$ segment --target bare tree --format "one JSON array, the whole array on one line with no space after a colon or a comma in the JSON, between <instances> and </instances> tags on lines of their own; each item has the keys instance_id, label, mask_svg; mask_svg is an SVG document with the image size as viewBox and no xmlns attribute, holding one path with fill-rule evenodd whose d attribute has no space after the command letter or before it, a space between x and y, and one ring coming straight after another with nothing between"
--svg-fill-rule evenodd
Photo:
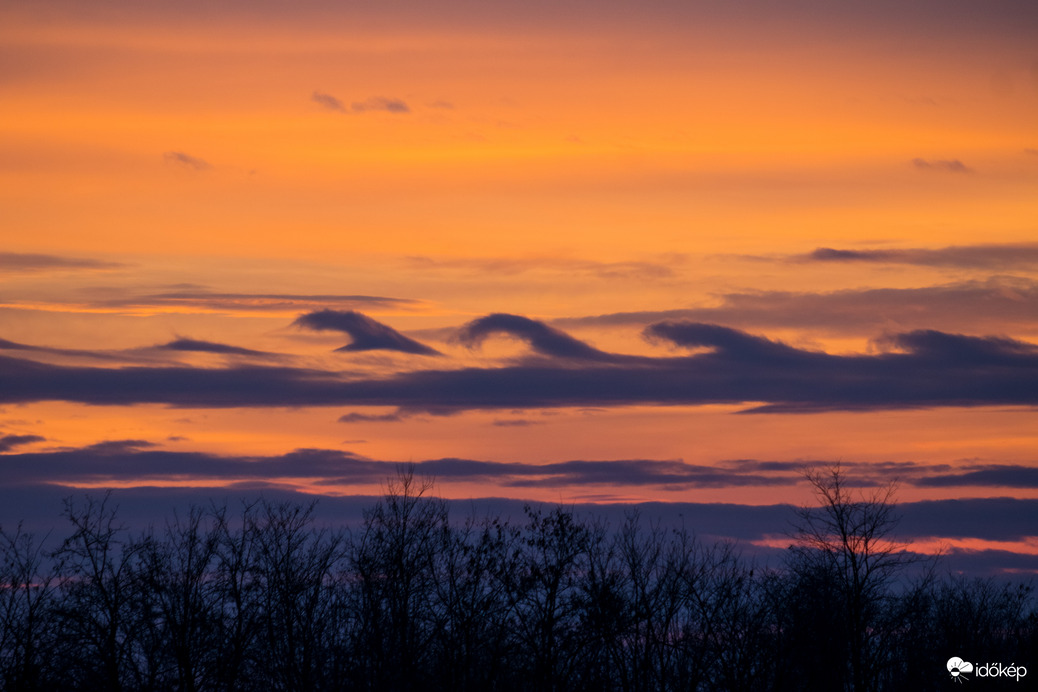
<instances>
[{"instance_id":1,"label":"bare tree","mask_svg":"<svg viewBox=\"0 0 1038 692\"><path fill-rule=\"evenodd\" d=\"M509 662L509 641L510 637L507 578L513 566L510 549L519 533L499 519L478 520L471 516L458 527L445 523L440 527L436 578L434 584L436 592L435 608L436 628L435 635L436 685L429 688L457 691L498 689Z\"/></svg>"},{"instance_id":2,"label":"bare tree","mask_svg":"<svg viewBox=\"0 0 1038 692\"><path fill-rule=\"evenodd\" d=\"M586 557L603 539L602 535L576 520L571 512L558 507L546 514L528 506L524 509L529 519L519 547L517 568L511 576L510 590L517 640L529 667L531 686L544 692L572 688L571 675L583 652L579 650L579 586L587 570Z\"/></svg>"},{"instance_id":3,"label":"bare tree","mask_svg":"<svg viewBox=\"0 0 1038 692\"><path fill-rule=\"evenodd\" d=\"M258 642L260 638L262 601L256 562L259 549L255 515L258 511L258 502L245 503L237 519L230 518L225 508L213 509L218 540L216 548L214 582L219 613L217 621L218 681L217 689L235 692L252 689L251 682L257 680L260 656Z\"/></svg>"},{"instance_id":4,"label":"bare tree","mask_svg":"<svg viewBox=\"0 0 1038 692\"><path fill-rule=\"evenodd\" d=\"M256 573L260 580L263 607L264 659L269 689L278 690L319 689L327 663L323 644L331 638L330 624L332 616L327 599L331 578L342 556L343 534L314 526L313 515L315 502L307 506L263 503L256 530L257 536Z\"/></svg>"},{"instance_id":5,"label":"bare tree","mask_svg":"<svg viewBox=\"0 0 1038 692\"><path fill-rule=\"evenodd\" d=\"M216 581L212 578L219 538L215 526L207 526L207 519L215 523L203 510L195 507L183 518L175 514L171 523L167 524L163 537L149 536L142 542L138 572L140 613L143 617L142 634L147 633L149 656L167 662L162 673L163 681L175 689L187 692L211 688L215 681L219 650L217 632L219 617Z\"/></svg>"},{"instance_id":6,"label":"bare tree","mask_svg":"<svg viewBox=\"0 0 1038 692\"><path fill-rule=\"evenodd\" d=\"M384 497L365 515L363 526L350 548L348 563L356 581L352 607L355 624L355 673L358 688L403 690L420 689L423 672L429 670L436 617L432 607L435 601L439 535L448 522L446 503L425 496L432 486L431 482L415 478L413 467L404 467L389 482Z\"/></svg>"},{"instance_id":7,"label":"bare tree","mask_svg":"<svg viewBox=\"0 0 1038 692\"><path fill-rule=\"evenodd\" d=\"M23 690L42 689L47 675L48 647L51 622L49 611L54 602L54 583L53 572L45 566L46 556L41 543L34 535L24 532L20 523L13 534L0 530L0 690Z\"/></svg>"},{"instance_id":8,"label":"bare tree","mask_svg":"<svg viewBox=\"0 0 1038 692\"><path fill-rule=\"evenodd\" d=\"M224 509L198 510L131 541L108 498L65 503L73 531L50 555L31 534L0 532L0 690L147 690L151 691L358 690L629 692L688 690L936 690L933 661L950 654L1027 660L1038 642L1038 616L1031 587L998 581L936 580L932 570L906 569L919 559L895 539L894 484L866 491L848 482L838 465L807 474L819 503L800 510L785 569L755 569L729 541L707 545L683 527L669 532L633 513L615 533L605 523L578 519L563 507L527 511L522 526L487 517L451 525L445 502L426 495L431 486L403 468L351 537L315 525L313 506L251 502L233 519Z\"/></svg>"},{"instance_id":9,"label":"bare tree","mask_svg":"<svg viewBox=\"0 0 1038 692\"><path fill-rule=\"evenodd\" d=\"M74 531L55 553L61 578L61 598L57 610L58 624L62 632L60 654L66 658L66 669L74 677L68 681L71 687L102 688L114 691L142 686L141 660L135 648L139 643L137 629L142 621L134 614L136 581L135 562L142 544L127 539L125 528L117 522L115 509L107 493L102 500L87 497L81 505L70 499L65 501L65 515L73 525Z\"/></svg>"},{"instance_id":10,"label":"bare tree","mask_svg":"<svg viewBox=\"0 0 1038 692\"><path fill-rule=\"evenodd\" d=\"M857 692L876 688L878 667L882 660L883 629L879 626L883 610L894 594L894 582L916 558L907 551L907 544L896 540L894 534L898 521L895 509L896 481L867 492L861 488L853 489L838 463L818 469L808 469L804 474L814 491L818 506L798 509L794 530L795 544L792 548L792 567L804 577L813 572L833 581L844 626L847 646L847 668L846 687Z\"/></svg>"}]
</instances>

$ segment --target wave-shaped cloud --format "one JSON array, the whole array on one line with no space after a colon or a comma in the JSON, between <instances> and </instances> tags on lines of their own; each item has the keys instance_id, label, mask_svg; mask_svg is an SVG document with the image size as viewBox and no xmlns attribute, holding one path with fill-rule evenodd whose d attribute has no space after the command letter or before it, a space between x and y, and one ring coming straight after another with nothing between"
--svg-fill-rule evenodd
<instances>
[{"instance_id":1,"label":"wave-shaped cloud","mask_svg":"<svg viewBox=\"0 0 1038 692\"><path fill-rule=\"evenodd\" d=\"M561 331L536 320L521 316L503 313L495 313L475 320L463 326L454 336L457 341L470 348L476 348L492 335L502 334L523 340L536 352L550 357L590 361L615 361L616 356L601 351Z\"/></svg>"},{"instance_id":2,"label":"wave-shaped cloud","mask_svg":"<svg viewBox=\"0 0 1038 692\"><path fill-rule=\"evenodd\" d=\"M419 355L441 355L436 350L401 334L392 328L356 311L339 311L327 309L300 315L292 325L318 331L338 331L348 334L353 342L335 350L351 352L378 350L387 350Z\"/></svg>"},{"instance_id":3,"label":"wave-shaped cloud","mask_svg":"<svg viewBox=\"0 0 1038 692\"><path fill-rule=\"evenodd\" d=\"M60 400L94 404L158 403L191 407L331 406L391 406L409 411L446 412L479 409L644 405L687 405L762 402L751 411L761 413L891 409L949 406L1038 405L1038 346L1004 337L979 337L925 329L886 336L876 341L882 350L867 354L837 355L802 349L719 325L672 321L649 326L646 335L685 347L710 349L680 356L638 357L603 355L578 341L556 338L554 333L518 320L527 338L547 338L540 346L544 358L496 367L406 370L380 379L311 368L242 365L203 369L186 366L100 368L56 365L0 355L0 403ZM349 332L356 340L344 350L386 349L428 355L432 350L372 320L355 319L348 313L325 311L300 317L305 326ZM473 339L489 331L477 330Z\"/></svg>"}]
</instances>

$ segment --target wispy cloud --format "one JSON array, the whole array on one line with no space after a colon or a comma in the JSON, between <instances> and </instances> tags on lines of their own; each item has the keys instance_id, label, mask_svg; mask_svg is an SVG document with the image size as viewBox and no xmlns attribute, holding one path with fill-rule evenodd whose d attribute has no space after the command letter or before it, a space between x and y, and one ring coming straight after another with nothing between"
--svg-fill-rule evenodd
<instances>
[{"instance_id":1,"label":"wispy cloud","mask_svg":"<svg viewBox=\"0 0 1038 692\"><path fill-rule=\"evenodd\" d=\"M419 256L408 257L410 267L421 270L440 271L446 270L480 274L515 276L528 273L541 272L583 276L606 279L660 280L674 278L676 266L682 263L683 257L675 256L659 261L600 262L587 260L547 257L510 258L504 257L466 258L435 258Z\"/></svg>"},{"instance_id":2,"label":"wispy cloud","mask_svg":"<svg viewBox=\"0 0 1038 692\"><path fill-rule=\"evenodd\" d=\"M399 99L383 97L371 97L363 101L351 103L351 110L356 113L373 112L386 112L396 114L409 114L411 110L407 103Z\"/></svg>"},{"instance_id":3,"label":"wispy cloud","mask_svg":"<svg viewBox=\"0 0 1038 692\"><path fill-rule=\"evenodd\" d=\"M46 254L0 252L0 270L7 272L33 272L63 270L103 270L120 268L126 266L120 263L90 259L58 256Z\"/></svg>"},{"instance_id":4,"label":"wispy cloud","mask_svg":"<svg viewBox=\"0 0 1038 692\"><path fill-rule=\"evenodd\" d=\"M1038 466L1032 466L1001 464L989 464L985 465L971 465L956 469L955 473L930 474L914 480L913 484L922 487L993 487L1027 489L1038 489Z\"/></svg>"},{"instance_id":5,"label":"wispy cloud","mask_svg":"<svg viewBox=\"0 0 1038 692\"><path fill-rule=\"evenodd\" d=\"M492 425L496 427L527 427L535 425L543 424L543 421L537 421L526 419L497 419L493 421Z\"/></svg>"},{"instance_id":6,"label":"wispy cloud","mask_svg":"<svg viewBox=\"0 0 1038 692\"><path fill-rule=\"evenodd\" d=\"M0 468L0 485L51 483L67 484L109 482L142 484L191 478L200 484L220 484L247 480L277 482L285 478L306 479L324 486L377 483L394 474L402 462L394 460L376 459L343 450L307 448L272 456L241 456L194 452L167 451L148 440L106 440L88 446L6 454ZM679 459L640 459L570 460L535 464L459 458L436 458L409 463L420 476L438 479L440 483L480 481L513 488L608 486L624 487L657 486L666 489L796 486L804 483L803 470L831 462L741 459L710 464L692 464ZM1009 464L955 465L910 462L850 462L841 463L853 487L883 486L894 480L916 487L973 487L1038 488L1038 467ZM0 452L45 440L34 435L8 435L0 438ZM1001 539L1016 537L1020 528L1005 527L996 534ZM928 528L926 533L940 533L937 528ZM1032 517L1029 523L1038 525L1038 518Z\"/></svg>"},{"instance_id":7,"label":"wispy cloud","mask_svg":"<svg viewBox=\"0 0 1038 692\"><path fill-rule=\"evenodd\" d=\"M0 436L0 453L5 453L16 447L39 442L45 441L45 438L37 435L17 435L9 434Z\"/></svg>"},{"instance_id":8,"label":"wispy cloud","mask_svg":"<svg viewBox=\"0 0 1038 692\"><path fill-rule=\"evenodd\" d=\"M268 357L276 354L212 342L187 338L179 338L172 341L155 347L164 350L188 352L200 352L226 355L255 356Z\"/></svg>"},{"instance_id":9,"label":"wispy cloud","mask_svg":"<svg viewBox=\"0 0 1038 692\"><path fill-rule=\"evenodd\" d=\"M135 359L132 354L114 351L60 348L25 344L4 339L0 339L0 350L12 350L76 358L86 358L107 361L122 361Z\"/></svg>"},{"instance_id":10,"label":"wispy cloud","mask_svg":"<svg viewBox=\"0 0 1038 692\"><path fill-rule=\"evenodd\" d=\"M343 415L338 418L338 422L343 423L393 422L403 422L408 416L400 411L384 414L366 414L357 412L353 412Z\"/></svg>"},{"instance_id":11,"label":"wispy cloud","mask_svg":"<svg viewBox=\"0 0 1038 692\"><path fill-rule=\"evenodd\" d=\"M327 449L301 449L277 456L222 456L205 453L165 451L144 440L111 440L79 448L6 455L0 471L0 480L5 484L41 483L134 482L139 483L190 478L201 484L246 480L275 481L285 478L309 479L323 485L375 483L393 475L400 466L398 461L371 459L354 453ZM625 459L596 461L579 460L534 464L443 458L414 462L415 473L445 482L482 480L508 487L554 487L594 485L642 486L657 485L672 488L770 486L800 482L797 472L774 473L755 470L688 464L680 460Z\"/></svg>"},{"instance_id":12,"label":"wispy cloud","mask_svg":"<svg viewBox=\"0 0 1038 692\"><path fill-rule=\"evenodd\" d=\"M210 163L198 157L194 156L178 151L168 151L163 154L165 161L170 164L192 169L196 171L206 171L214 168Z\"/></svg>"},{"instance_id":13,"label":"wispy cloud","mask_svg":"<svg viewBox=\"0 0 1038 692\"><path fill-rule=\"evenodd\" d=\"M929 160L921 158L913 158L911 163L917 170L932 171L936 171L952 173L973 173L975 170L967 166L961 161L957 159L941 160Z\"/></svg>"},{"instance_id":14,"label":"wispy cloud","mask_svg":"<svg viewBox=\"0 0 1038 692\"><path fill-rule=\"evenodd\" d=\"M342 101L332 95L318 91L314 91L311 96L311 100L328 110L339 112L346 112L346 108Z\"/></svg>"},{"instance_id":15,"label":"wispy cloud","mask_svg":"<svg viewBox=\"0 0 1038 692\"><path fill-rule=\"evenodd\" d=\"M85 303L91 310L104 309L115 311L145 309L188 308L201 312L233 313L238 312L272 312L289 313L326 308L344 308L415 309L423 305L422 301L382 296L359 295L267 293L243 293L210 291L205 289L188 287L159 293L147 293L135 295L125 289L98 289L81 301L67 304L71 307Z\"/></svg>"},{"instance_id":16,"label":"wispy cloud","mask_svg":"<svg viewBox=\"0 0 1038 692\"><path fill-rule=\"evenodd\" d=\"M952 246L941 248L919 248L856 250L820 247L808 254L792 256L790 260L796 262L903 264L925 266L1004 270L1016 267L1030 267L1038 264L1038 243L1019 243L960 246Z\"/></svg>"},{"instance_id":17,"label":"wispy cloud","mask_svg":"<svg viewBox=\"0 0 1038 692\"><path fill-rule=\"evenodd\" d=\"M1030 329L1038 324L1038 283L1027 278L961 282L916 288L879 288L836 291L823 293L768 291L721 294L719 305L710 307L614 313L554 320L554 325L616 327L626 325L645 325L658 320L685 320L754 328L804 328L844 335L869 335L881 331L895 331L917 326L945 329L1002 331L1019 326Z\"/></svg>"}]
</instances>

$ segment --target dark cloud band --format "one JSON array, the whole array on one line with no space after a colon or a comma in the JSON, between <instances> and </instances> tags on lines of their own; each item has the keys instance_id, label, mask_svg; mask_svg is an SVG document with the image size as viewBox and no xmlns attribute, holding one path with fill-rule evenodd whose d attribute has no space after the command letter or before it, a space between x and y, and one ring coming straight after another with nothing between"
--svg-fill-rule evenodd
<instances>
[{"instance_id":1,"label":"dark cloud band","mask_svg":"<svg viewBox=\"0 0 1038 692\"><path fill-rule=\"evenodd\" d=\"M501 367L409 371L378 379L351 378L331 371L286 367L231 366L223 368L159 367L94 368L51 365L18 358L0 357L0 403L60 400L94 404L160 403L191 407L315 406L345 405L392 406L413 411L445 412L478 409L642 405L686 405L755 402L781 410L867 410L945 406L1038 405L1038 347L1012 339L970 336L923 330L888 337L882 342L895 349L867 355L836 355L799 349L722 326L685 322L665 322L648 327L646 335L684 348L705 349L682 357L622 358L615 362L577 361L568 358L542 359ZM387 332L343 318L343 313L308 315L312 327L356 332L348 350L389 348L410 353L427 353L426 348L388 328Z\"/></svg>"}]
</instances>

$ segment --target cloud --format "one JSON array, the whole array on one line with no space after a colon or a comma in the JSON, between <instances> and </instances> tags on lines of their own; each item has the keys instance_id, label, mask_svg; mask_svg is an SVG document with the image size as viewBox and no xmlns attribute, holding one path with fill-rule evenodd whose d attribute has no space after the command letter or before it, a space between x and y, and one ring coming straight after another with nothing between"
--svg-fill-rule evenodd
<instances>
[{"instance_id":1,"label":"cloud","mask_svg":"<svg viewBox=\"0 0 1038 692\"><path fill-rule=\"evenodd\" d=\"M971 173L976 172L971 168L967 167L964 163L957 159L945 160L929 160L921 158L915 158L910 162L917 170L938 171L953 173Z\"/></svg>"},{"instance_id":2,"label":"cloud","mask_svg":"<svg viewBox=\"0 0 1038 692\"><path fill-rule=\"evenodd\" d=\"M196 171L206 171L214 168L211 164L202 159L182 152L174 151L170 151L163 154L164 159L168 163L192 169Z\"/></svg>"},{"instance_id":3,"label":"cloud","mask_svg":"<svg viewBox=\"0 0 1038 692\"><path fill-rule=\"evenodd\" d=\"M796 476L775 476L756 474L734 473L722 468L694 465L678 460L671 461L649 460L611 460L607 461L572 461L531 466L522 469L503 484L513 487L554 487L585 486L589 484L612 485L623 487L653 485L663 486L670 490L693 488L709 488L788 485L798 482Z\"/></svg>"},{"instance_id":4,"label":"cloud","mask_svg":"<svg viewBox=\"0 0 1038 692\"><path fill-rule=\"evenodd\" d=\"M158 446L148 440L130 439L124 440L111 440L96 443L75 451L89 455L95 455L109 457L130 454L134 454L142 450Z\"/></svg>"},{"instance_id":5,"label":"cloud","mask_svg":"<svg viewBox=\"0 0 1038 692\"><path fill-rule=\"evenodd\" d=\"M45 352L51 352L53 351L64 352L66 349L53 349L20 343L4 339L0 339L0 349L7 350L21 350Z\"/></svg>"},{"instance_id":6,"label":"cloud","mask_svg":"<svg viewBox=\"0 0 1038 692\"><path fill-rule=\"evenodd\" d=\"M890 345L932 360L936 362L944 361L962 365L982 365L990 367L1004 366L1010 367L1038 356L1038 346L1004 337L979 337L944 333L934 330L917 330L912 332L886 336L876 340L879 345Z\"/></svg>"},{"instance_id":7,"label":"cloud","mask_svg":"<svg viewBox=\"0 0 1038 692\"><path fill-rule=\"evenodd\" d=\"M823 293L768 291L722 294L718 306L657 311L626 312L554 320L553 325L613 327L628 325L643 325L660 320L684 320L756 328L807 328L840 335L870 335L880 331L900 331L911 325L956 330L1005 330L1019 324L1029 330L1038 325L1038 282L1028 279L1000 279L973 281L906 289L890 288L846 290Z\"/></svg>"},{"instance_id":8,"label":"cloud","mask_svg":"<svg viewBox=\"0 0 1038 692\"><path fill-rule=\"evenodd\" d=\"M7 484L112 482L141 484L190 478L202 485L235 481L277 481L284 478L304 478L323 485L376 483L394 475L401 462L371 459L349 452L325 449L299 449L286 454L271 456L223 456L205 453L164 451L144 440L112 440L78 448L6 455L0 468L0 483ZM486 461L452 458L418 461L412 465L419 476L439 478L441 482L464 481L486 481L509 487L557 487L595 485L641 486L658 485L670 488L767 486L798 483L799 472L776 473L753 470L688 464L680 460L578 460L541 464Z\"/></svg>"},{"instance_id":9,"label":"cloud","mask_svg":"<svg viewBox=\"0 0 1038 692\"><path fill-rule=\"evenodd\" d=\"M274 294L217 292L196 288L186 288L178 290L134 296L125 296L123 290L113 291L117 297L98 297L89 303L92 308L105 308L113 310L165 307L181 307L210 312L294 312L332 307L349 308L361 307L389 309L414 308L421 305L421 301L380 296L324 294Z\"/></svg>"},{"instance_id":10,"label":"cloud","mask_svg":"<svg viewBox=\"0 0 1038 692\"><path fill-rule=\"evenodd\" d=\"M356 474L359 480L375 482L392 474L392 469L342 451L304 449L274 457L233 457L194 452L173 452L154 449L157 445L141 440L120 440L101 442L87 447L47 452L6 455L0 476L8 484L44 482L77 483L126 482L144 484L160 481L191 479L202 485L228 481L254 480L267 481L284 477L317 478Z\"/></svg>"},{"instance_id":11,"label":"cloud","mask_svg":"<svg viewBox=\"0 0 1038 692\"><path fill-rule=\"evenodd\" d=\"M324 93L318 91L314 91L311 97L311 100L316 103L329 110L340 112L345 112L346 108L342 101L332 95Z\"/></svg>"},{"instance_id":12,"label":"cloud","mask_svg":"<svg viewBox=\"0 0 1038 692\"><path fill-rule=\"evenodd\" d=\"M180 338L156 347L163 350L211 353L229 355L256 356L268 356L275 355L265 352L206 341L186 338Z\"/></svg>"},{"instance_id":13,"label":"cloud","mask_svg":"<svg viewBox=\"0 0 1038 692\"><path fill-rule=\"evenodd\" d=\"M535 352L551 357L591 361L607 361L616 360L615 356L598 350L576 339L561 331L548 326L543 323L521 316L502 313L496 313L475 320L463 326L455 335L455 340L471 349L479 347L490 335L503 334L526 341Z\"/></svg>"},{"instance_id":14,"label":"cloud","mask_svg":"<svg viewBox=\"0 0 1038 692\"><path fill-rule=\"evenodd\" d=\"M678 346L695 348L704 347L716 348L717 352L748 359L761 358L773 360L809 356L804 352L766 338L747 334L731 328L710 324L682 321L660 322L652 325L643 330L643 335L650 341L666 340Z\"/></svg>"},{"instance_id":15,"label":"cloud","mask_svg":"<svg viewBox=\"0 0 1038 692\"><path fill-rule=\"evenodd\" d=\"M0 453L7 452L16 447L37 442L45 441L45 438L37 435L9 435L0 436Z\"/></svg>"},{"instance_id":16,"label":"cloud","mask_svg":"<svg viewBox=\"0 0 1038 692\"><path fill-rule=\"evenodd\" d=\"M335 350L337 351L356 352L374 350L388 350L420 355L440 355L438 351L405 336L388 326L378 322L356 311L339 311L326 309L305 314L296 319L293 325L317 331L339 331L347 334L353 339L352 343Z\"/></svg>"},{"instance_id":17,"label":"cloud","mask_svg":"<svg viewBox=\"0 0 1038 692\"><path fill-rule=\"evenodd\" d=\"M64 270L103 270L120 268L127 265L119 263L81 258L64 257L45 254L0 252L0 270L7 272L30 272Z\"/></svg>"},{"instance_id":18,"label":"cloud","mask_svg":"<svg viewBox=\"0 0 1038 692\"><path fill-rule=\"evenodd\" d=\"M988 463L984 464L973 464L921 463L910 461L859 462L843 461L841 466L847 474L850 485L861 487L872 487L885 485L893 480L903 484L921 488L954 487L992 487L1038 489L1038 465ZM720 462L725 466L738 473L789 472L799 473L800 469L829 465L828 461L760 461L751 459Z\"/></svg>"},{"instance_id":19,"label":"cloud","mask_svg":"<svg viewBox=\"0 0 1038 692\"><path fill-rule=\"evenodd\" d=\"M225 490L226 483L281 484L287 479L306 479L308 483L328 486L336 484L378 484L397 473L401 462L374 459L343 450L303 449L272 456L233 456L162 450L143 440L113 440L79 448L7 454L0 465L0 495L12 488L81 483L145 484L189 480L200 486L217 486L210 491ZM791 487L802 483L802 462L756 462L697 465L678 460L630 459L600 460L575 460L538 464L450 458L422 460L412 465L419 477L435 478L439 484L482 482L511 488L613 486L618 488L657 486L663 489L742 487ZM1038 533L1038 499L979 498L901 503L897 509L902 521L897 532L903 537L974 538L996 541L1018 541ZM668 515L676 522L682 517L707 533L754 539L773 534L791 518L787 504L752 508L733 504L649 503L641 505L647 515ZM613 511L619 520L632 504L594 509ZM854 472L867 473L872 465L861 461Z\"/></svg>"},{"instance_id":20,"label":"cloud","mask_svg":"<svg viewBox=\"0 0 1038 692\"><path fill-rule=\"evenodd\" d=\"M359 527L365 514L380 497L375 485L385 480L386 475L371 481L372 494L339 496L317 495L300 492L262 476L262 472L283 472L291 455L284 455L273 468L262 469L261 474L213 487L123 487L110 490L121 522L133 533L162 525L176 511L183 513L190 507L227 507L231 516L259 497L271 502L307 505L316 500L315 519L319 525ZM565 509L581 519L595 519L610 528L620 527L635 510L643 519L667 529L687 528L706 541L722 538L738 540L744 555L766 560L779 558L781 550L763 549L749 542L775 536L791 525L792 507L786 504L756 506L726 503L649 502L639 504L616 502L608 504L567 503ZM995 541L1023 541L1038 535L1038 499L990 498L899 503L897 534L900 539L975 539ZM23 520L25 530L41 535L65 536L69 526L61 517L63 501L73 494L100 494L100 490L77 490L48 481L36 482L22 472L32 469L32 458L22 458L10 469L0 463L0 524L8 526ZM1038 556L1002 550L967 550L952 548L941 558L939 569L979 576L1011 569L1038 570ZM96 457L87 457L93 480L104 480L104 472L115 471L113 478L126 478L123 469L141 466L153 471L164 465L173 473L178 462L188 461L192 468L215 462L218 468L223 458L142 451L153 458L129 456L107 459L108 469L94 468ZM525 524L524 500L482 498L470 500L444 500L452 519L489 516L520 525ZM363 458L337 452L321 461L321 453L295 456L297 462L329 465L328 470L350 467L366 474ZM71 452L63 458L41 457L35 478L53 478L63 465L75 468ZM249 473L248 461L241 457L233 470ZM259 458L261 466L269 459Z\"/></svg>"},{"instance_id":21,"label":"cloud","mask_svg":"<svg viewBox=\"0 0 1038 692\"><path fill-rule=\"evenodd\" d=\"M411 112L410 107L402 100L383 97L372 97L362 102L355 102L350 105L353 112L361 113L366 112L385 112L397 114L407 114Z\"/></svg>"},{"instance_id":22,"label":"cloud","mask_svg":"<svg viewBox=\"0 0 1038 692\"><path fill-rule=\"evenodd\" d=\"M1038 243L955 246L933 249L920 248L900 249L854 250L821 247L805 255L799 255L789 258L795 262L825 262L895 264L903 264L923 266L1006 270L1013 267L1027 267L1038 265Z\"/></svg>"},{"instance_id":23,"label":"cloud","mask_svg":"<svg viewBox=\"0 0 1038 692\"><path fill-rule=\"evenodd\" d=\"M343 423L372 422L403 422L408 416L398 410L397 412L385 414L365 414L357 412L353 412L343 415L338 418L338 422Z\"/></svg>"},{"instance_id":24,"label":"cloud","mask_svg":"<svg viewBox=\"0 0 1038 692\"><path fill-rule=\"evenodd\" d=\"M19 350L28 352L70 357L88 358L97 360L112 361L141 360L121 352L94 351L79 349L69 349L39 346L20 343L0 338L0 350Z\"/></svg>"},{"instance_id":25,"label":"cloud","mask_svg":"<svg viewBox=\"0 0 1038 692\"><path fill-rule=\"evenodd\" d=\"M1003 465L993 464L989 465L967 467L962 472L927 476L914 480L912 484L921 487L996 487L1038 489L1038 467L1018 465Z\"/></svg>"},{"instance_id":26,"label":"cloud","mask_svg":"<svg viewBox=\"0 0 1038 692\"><path fill-rule=\"evenodd\" d=\"M85 358L103 361L127 363L128 362L151 363L156 361L155 351L198 352L271 358L281 358L278 354L270 353L199 340L179 338L168 343L145 348L106 351L102 350L96 351L80 349L68 349L31 345L0 339L0 350L16 350L72 358Z\"/></svg>"},{"instance_id":27,"label":"cloud","mask_svg":"<svg viewBox=\"0 0 1038 692\"><path fill-rule=\"evenodd\" d=\"M1032 499L1001 498L956 499L902 503L898 508L902 518L901 532L909 536L972 537L990 540L1011 541L1038 535L1038 500Z\"/></svg>"},{"instance_id":28,"label":"cloud","mask_svg":"<svg viewBox=\"0 0 1038 692\"><path fill-rule=\"evenodd\" d=\"M669 279L675 275L674 266L682 259L678 256L669 257L669 262L648 262L638 261L616 262L600 262L585 260L543 257L521 258L494 257L488 258L435 258L420 256L408 257L410 265L414 268L422 270L458 270L479 274L506 275L511 276L533 272L550 272L571 275L575 274L606 279L627 279L646 280Z\"/></svg>"},{"instance_id":29,"label":"cloud","mask_svg":"<svg viewBox=\"0 0 1038 692\"><path fill-rule=\"evenodd\" d=\"M0 402L15 403L56 400L95 404L159 403L185 407L353 406L394 406L410 411L443 415L463 410L644 405L685 405L761 402L752 412L871 410L949 406L1038 405L1038 346L1002 337L978 337L924 330L885 336L877 345L888 348L878 353L838 355L800 349L726 327L674 321L648 327L646 335L685 348L711 350L670 357L617 357L605 360L564 339L540 346L551 355L575 352L575 356L495 367L406 371L379 378L304 368L237 365L220 368L164 367L105 368L60 366L0 355ZM391 329L343 318L344 313L327 311L302 317L313 328L347 331L357 325L358 348L413 349Z\"/></svg>"}]
</instances>

